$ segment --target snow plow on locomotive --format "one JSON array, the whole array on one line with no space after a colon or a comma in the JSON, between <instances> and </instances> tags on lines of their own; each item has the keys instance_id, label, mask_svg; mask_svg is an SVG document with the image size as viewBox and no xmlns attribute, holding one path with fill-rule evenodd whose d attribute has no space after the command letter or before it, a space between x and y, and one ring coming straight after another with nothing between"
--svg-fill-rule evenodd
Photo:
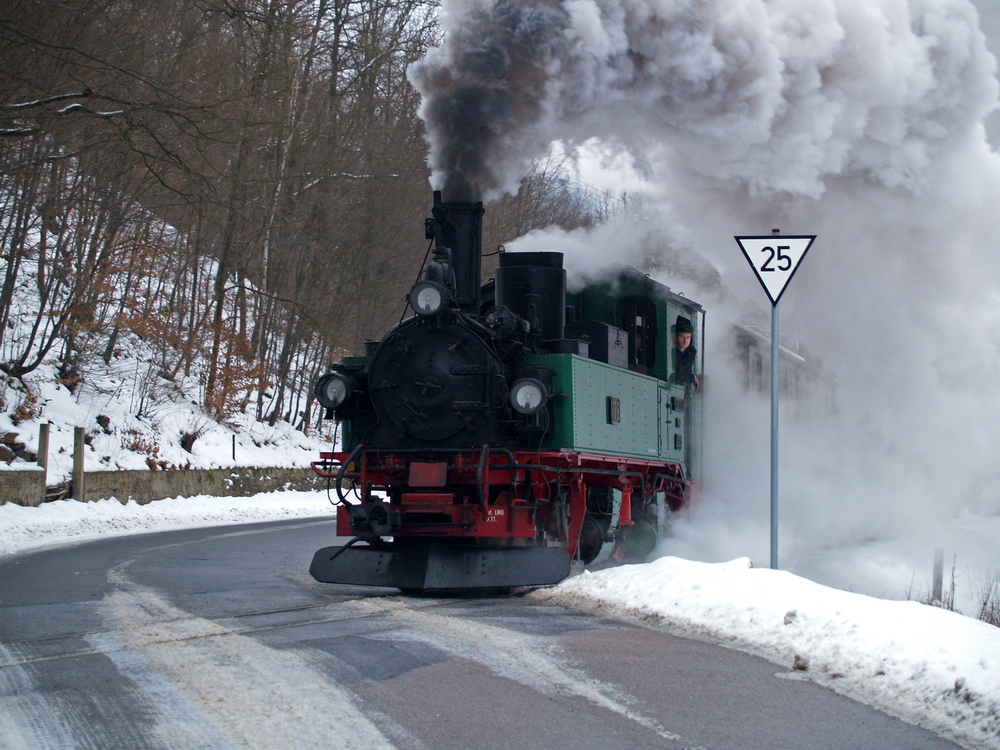
<instances>
[{"instance_id":1,"label":"snow plow on locomotive","mask_svg":"<svg viewBox=\"0 0 1000 750\"><path fill-rule=\"evenodd\" d=\"M317 381L316 396L328 415L341 421L343 452L324 453L312 468L331 482L338 502L337 535L354 537L347 545L322 548L315 554L310 573L322 582L396 587L408 591L554 584L568 575L573 559L590 565L611 559L641 558L653 549L670 513L685 505L698 474L699 410L695 375L680 360L673 341L678 328L697 337L704 318L702 307L632 269L623 268L606 281L567 291L561 253L502 253L494 281L480 286L482 203L444 203L436 192L433 217L426 222L426 237L434 242L434 258L408 296L414 313L366 348L365 356L345 358Z\"/></svg>"}]
</instances>

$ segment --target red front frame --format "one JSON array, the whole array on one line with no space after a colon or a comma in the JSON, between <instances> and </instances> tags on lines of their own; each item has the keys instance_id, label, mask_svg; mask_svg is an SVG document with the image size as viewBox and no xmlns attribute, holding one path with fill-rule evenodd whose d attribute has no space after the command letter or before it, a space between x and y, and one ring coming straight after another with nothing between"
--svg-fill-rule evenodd
<instances>
[{"instance_id":1,"label":"red front frame","mask_svg":"<svg viewBox=\"0 0 1000 750\"><path fill-rule=\"evenodd\" d=\"M655 492L666 492L669 506L675 510L686 503L686 483L681 466L675 463L577 452L491 451L488 446L478 451L418 455L367 450L361 445L358 453L321 453L321 460L311 466L322 477L350 480L355 503L370 499L372 491L384 493L392 509L398 511L403 524L392 532L394 537L459 537L489 544L490 540L535 539L545 533L574 555L587 509L587 487L612 487L623 492L620 525L632 525L633 494L650 499ZM337 535L352 536L347 507L338 506ZM568 496L568 514L563 507Z\"/></svg>"}]
</instances>

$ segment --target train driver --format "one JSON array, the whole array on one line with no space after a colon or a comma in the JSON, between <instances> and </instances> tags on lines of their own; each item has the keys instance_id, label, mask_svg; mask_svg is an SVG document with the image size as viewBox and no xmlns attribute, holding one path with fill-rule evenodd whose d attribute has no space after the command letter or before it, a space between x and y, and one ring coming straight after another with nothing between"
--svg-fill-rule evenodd
<instances>
[{"instance_id":1,"label":"train driver","mask_svg":"<svg viewBox=\"0 0 1000 750\"><path fill-rule=\"evenodd\" d=\"M693 327L691 322L687 317L677 316L675 330L675 379L677 383L687 386L691 384L696 392L700 389L700 382L694 371L697 353L696 348L692 345Z\"/></svg>"}]
</instances>

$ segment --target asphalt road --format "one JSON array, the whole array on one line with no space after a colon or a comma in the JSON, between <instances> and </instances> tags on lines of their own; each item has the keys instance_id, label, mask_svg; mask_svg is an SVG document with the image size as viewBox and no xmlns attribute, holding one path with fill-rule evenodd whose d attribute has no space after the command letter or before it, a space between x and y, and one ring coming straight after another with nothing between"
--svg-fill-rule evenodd
<instances>
[{"instance_id":1,"label":"asphalt road","mask_svg":"<svg viewBox=\"0 0 1000 750\"><path fill-rule=\"evenodd\" d=\"M0 562L0 749L292 748L298 747L457 750L532 748L577 750L690 749L774 750L871 748L936 750L956 745L783 672L782 668L745 654L536 602L529 597L406 598L394 591L318 584L306 574L313 551L332 543L333 523L300 521L120 538L32 554Z\"/></svg>"}]
</instances>

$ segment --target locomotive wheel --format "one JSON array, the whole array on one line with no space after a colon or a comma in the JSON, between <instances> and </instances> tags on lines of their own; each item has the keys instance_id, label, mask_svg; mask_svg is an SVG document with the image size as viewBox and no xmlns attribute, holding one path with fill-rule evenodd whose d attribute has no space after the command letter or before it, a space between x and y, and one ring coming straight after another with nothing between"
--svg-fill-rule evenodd
<instances>
[{"instance_id":1,"label":"locomotive wheel","mask_svg":"<svg viewBox=\"0 0 1000 750\"><path fill-rule=\"evenodd\" d=\"M633 561L641 561L654 551L659 540L659 534L653 525L644 520L636 519L633 525L627 526L622 529L622 546L626 559Z\"/></svg>"},{"instance_id":2,"label":"locomotive wheel","mask_svg":"<svg viewBox=\"0 0 1000 750\"><path fill-rule=\"evenodd\" d=\"M586 565L592 563L599 555L603 546L605 533L600 523L591 514L587 514L584 519L579 539L578 548L579 559Z\"/></svg>"}]
</instances>

